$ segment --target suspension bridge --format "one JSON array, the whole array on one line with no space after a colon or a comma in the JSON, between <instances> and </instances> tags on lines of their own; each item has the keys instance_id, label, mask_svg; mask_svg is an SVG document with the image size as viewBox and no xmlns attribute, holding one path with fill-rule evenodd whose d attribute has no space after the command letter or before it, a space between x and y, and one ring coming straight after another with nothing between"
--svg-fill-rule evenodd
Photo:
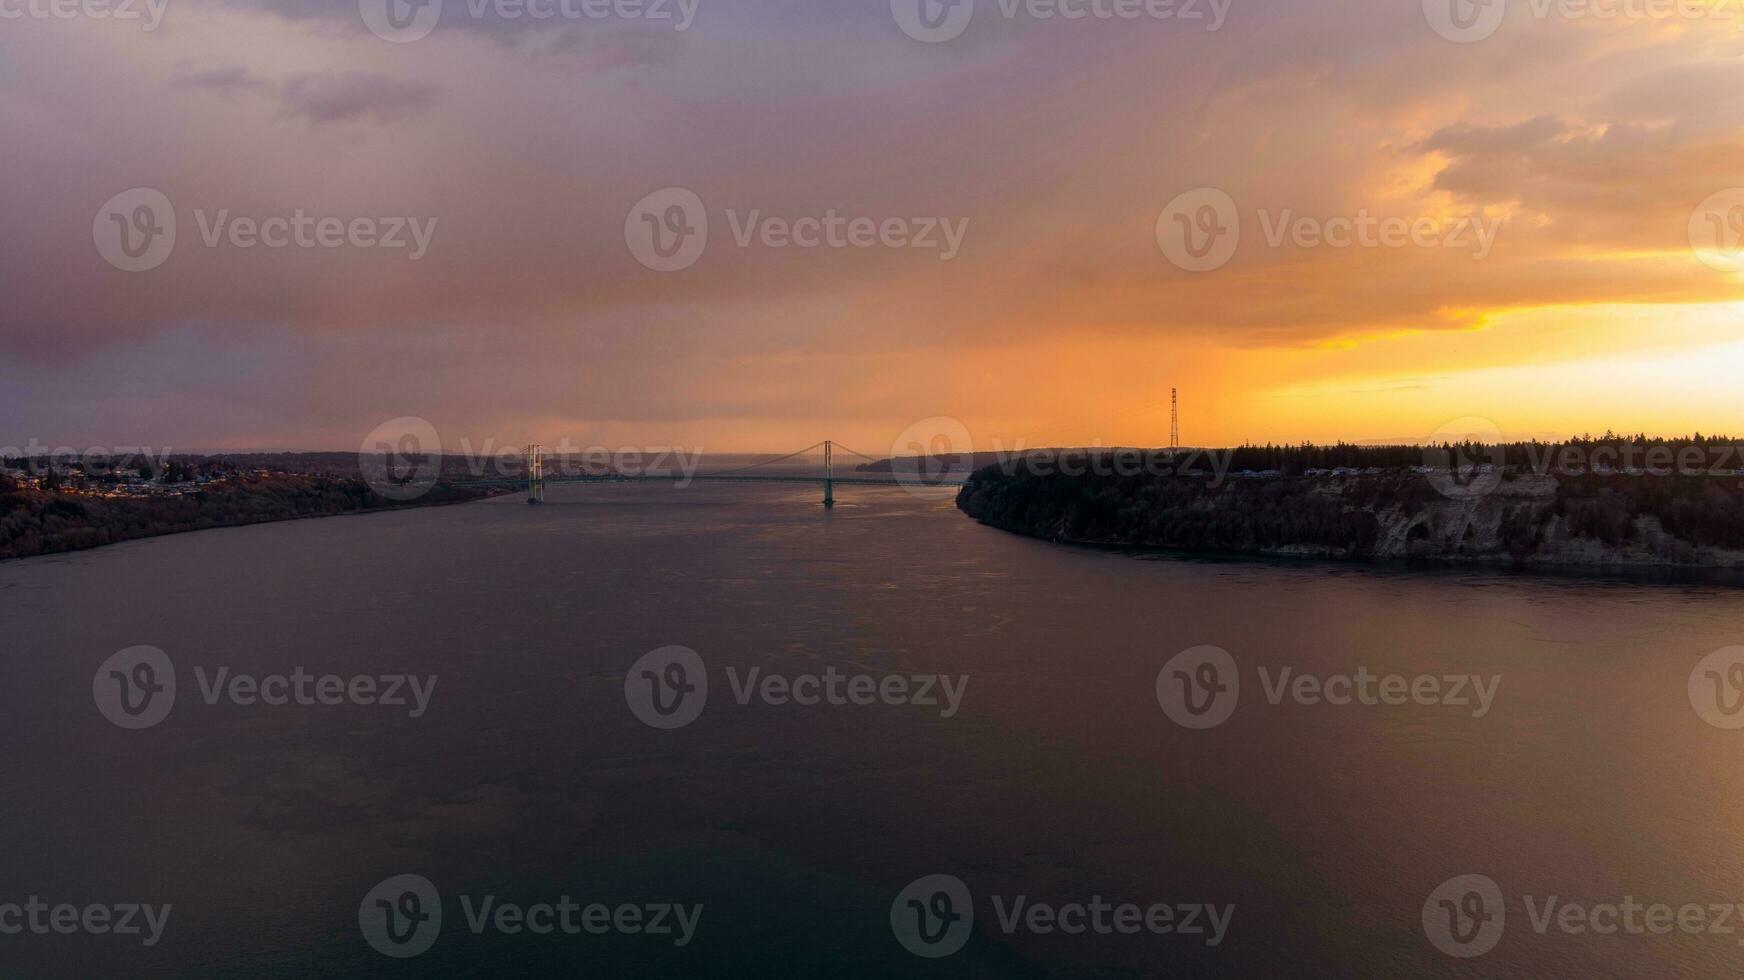
<instances>
[{"instance_id":1,"label":"suspension bridge","mask_svg":"<svg viewBox=\"0 0 1744 980\"><path fill-rule=\"evenodd\" d=\"M888 477L863 476L843 477L834 475L834 460L837 452L872 463L886 462L886 458L873 457L826 439L805 448L745 465L707 472L654 474L613 472L554 475L549 473L552 457L539 445L528 446L526 452L526 475L522 477L454 481L457 486L526 486L528 504L544 502L546 486L550 484L591 484L633 481L724 481L822 484L822 506L833 507L835 485L951 487L962 486L961 468L939 465L939 471L931 475L926 474L938 457L924 456L916 457L916 473L898 474L893 467ZM819 474L770 472L766 469L812 454L821 449L823 473ZM567 458L559 458L559 468L567 468Z\"/></svg>"}]
</instances>

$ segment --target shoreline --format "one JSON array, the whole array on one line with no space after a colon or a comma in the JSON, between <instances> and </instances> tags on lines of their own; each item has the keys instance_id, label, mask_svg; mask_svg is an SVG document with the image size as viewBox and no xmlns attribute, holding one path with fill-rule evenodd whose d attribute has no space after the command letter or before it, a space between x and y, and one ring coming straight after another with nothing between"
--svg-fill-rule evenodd
<instances>
[{"instance_id":1,"label":"shoreline","mask_svg":"<svg viewBox=\"0 0 1744 980\"><path fill-rule=\"evenodd\" d=\"M512 488L494 488L476 497L456 500L435 500L425 503L407 502L386 506L345 510L328 513L294 513L217 523L206 526L175 527L127 536L120 539L46 550L28 555L0 556L0 566L35 560L62 557L106 549L111 547L161 538L214 531L232 530L246 527L332 518L361 517L404 511L466 505L493 499L519 492Z\"/></svg>"},{"instance_id":2,"label":"shoreline","mask_svg":"<svg viewBox=\"0 0 1744 980\"><path fill-rule=\"evenodd\" d=\"M1708 565L1689 563L1620 562L1587 564L1546 560L1528 561L1504 561L1475 557L1439 557L1433 556L1383 557L1324 555L1268 551L1210 550L1045 536L1004 527L963 512L963 516L988 529L1038 543L1141 559L1168 559L1209 564L1257 564L1287 567L1329 567L1354 571L1435 573L1480 573L1500 576L1541 577L1569 580L1658 585L1711 585L1744 587L1744 565Z\"/></svg>"},{"instance_id":3,"label":"shoreline","mask_svg":"<svg viewBox=\"0 0 1744 980\"><path fill-rule=\"evenodd\" d=\"M1188 477L1015 476L984 469L972 476L956 500L957 509L983 525L1043 542L1134 552L1213 558L1327 562L1374 567L1460 569L1512 574L1535 573L1592 578L1702 581L1730 585L1744 583L1744 499L1727 488L1694 481L1607 478L1575 480L1517 478L1479 495L1456 497L1435 492L1422 477L1396 473L1291 477L1218 486Z\"/></svg>"}]
</instances>

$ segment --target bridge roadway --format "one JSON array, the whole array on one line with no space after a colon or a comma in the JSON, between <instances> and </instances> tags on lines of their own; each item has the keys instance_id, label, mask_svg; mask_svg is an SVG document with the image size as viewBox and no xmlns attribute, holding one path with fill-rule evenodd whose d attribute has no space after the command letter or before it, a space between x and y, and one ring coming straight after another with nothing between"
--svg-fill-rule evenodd
<instances>
[{"instance_id":1,"label":"bridge roadway","mask_svg":"<svg viewBox=\"0 0 1744 980\"><path fill-rule=\"evenodd\" d=\"M834 506L834 487L838 484L858 486L937 487L963 486L963 479L901 480L893 473L887 477L836 477L833 470L833 454L836 448L833 440L823 440L810 447L740 467L707 473L621 474L548 476L544 446L531 445L526 448L526 475L518 478L464 480L452 481L456 486L526 486L528 504L543 502L545 487L550 484L576 484L642 481L668 481L679 483L702 481L773 482L823 485L823 507ZM748 471L803 457L820 447L822 451L822 475L766 473L749 475ZM874 457L843 448L845 452L873 463L882 462Z\"/></svg>"},{"instance_id":2,"label":"bridge roadway","mask_svg":"<svg viewBox=\"0 0 1744 980\"><path fill-rule=\"evenodd\" d=\"M963 486L965 481L961 479L943 479L935 481L903 481L892 478L879 479L814 476L767 476L713 475L700 473L688 476L681 474L659 475L640 474L636 475L620 474L594 476L542 477L539 482L546 484L583 484L651 481L692 482L696 481L769 482L905 487ZM451 480L445 481L454 486L526 486L529 481L525 476L516 478Z\"/></svg>"}]
</instances>

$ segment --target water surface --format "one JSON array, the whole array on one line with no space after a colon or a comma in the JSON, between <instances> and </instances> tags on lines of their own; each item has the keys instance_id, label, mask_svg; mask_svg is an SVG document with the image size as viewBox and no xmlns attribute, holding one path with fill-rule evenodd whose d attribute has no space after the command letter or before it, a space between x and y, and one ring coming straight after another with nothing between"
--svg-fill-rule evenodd
<instances>
[{"instance_id":1,"label":"water surface","mask_svg":"<svg viewBox=\"0 0 1744 980\"><path fill-rule=\"evenodd\" d=\"M1744 733L1710 727L1691 709L1685 685L1698 658L1744 639L1744 591L1729 588L1299 564L1143 558L1034 542L973 524L949 503L882 488L840 488L833 513L807 485L554 486L542 508L509 497L461 506L194 533L0 566L0 784L6 788L0 901L171 902L172 920L155 948L115 936L0 936L0 972L53 975L198 973L285 976L583 970L673 975L1720 976L1744 967L1739 935L1538 935L1520 900L1744 902ZM704 902L699 934L683 949L647 936L475 936L464 929L460 893L517 901ZM1047 901L1235 903L1230 933L1217 948L1184 936L1004 935L991 896ZM857 673L969 675L959 714L914 706L737 705L723 669L810 673L832 664ZM383 706L205 705L194 666L250 673L437 674L425 716ZM1494 707L1268 704L1254 670L1501 676ZM962 952L940 961L912 957L890 935L890 901L907 882L935 872L959 876L976 896L977 931ZM415 960L388 960L362 941L357 904L379 880L408 871L429 877L448 897L441 939ZM624 674L642 653L674 643L696 649L711 669L710 703L695 724L668 732L643 726L624 704ZM141 643L162 648L178 666L179 699L162 725L131 732L109 723L92 704L92 673L112 653ZM1156 674L1174 653L1202 643L1226 648L1243 669L1241 700L1229 722L1205 732L1176 726L1157 705ZM1495 878L1509 900L1506 935L1487 956L1456 961L1426 941L1419 911L1441 881L1472 872Z\"/></svg>"}]
</instances>

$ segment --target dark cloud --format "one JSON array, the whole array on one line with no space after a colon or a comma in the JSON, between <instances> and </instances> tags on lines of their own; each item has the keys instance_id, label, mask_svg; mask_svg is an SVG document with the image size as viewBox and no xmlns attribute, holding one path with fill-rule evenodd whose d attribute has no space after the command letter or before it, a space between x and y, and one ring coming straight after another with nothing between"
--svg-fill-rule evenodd
<instances>
[{"instance_id":1,"label":"dark cloud","mask_svg":"<svg viewBox=\"0 0 1744 980\"><path fill-rule=\"evenodd\" d=\"M275 102L282 117L304 120L312 124L340 123L364 120L390 124L424 115L436 106L443 90L430 83L402 80L370 72L313 72L292 74L277 82L262 77L245 67L233 66L195 72L174 81L176 87L212 92L229 97L241 94L257 95Z\"/></svg>"},{"instance_id":2,"label":"dark cloud","mask_svg":"<svg viewBox=\"0 0 1744 980\"><path fill-rule=\"evenodd\" d=\"M1569 127L1561 120L1551 115L1541 115L1517 124L1504 126L1478 126L1462 123L1442 128L1421 144L1421 150L1432 152L1445 152L1457 155L1518 153L1547 143L1567 133Z\"/></svg>"},{"instance_id":3,"label":"dark cloud","mask_svg":"<svg viewBox=\"0 0 1744 980\"><path fill-rule=\"evenodd\" d=\"M269 93L274 89L274 85L241 65L197 72L178 80L175 84L180 87L192 88L216 92L227 95L242 93Z\"/></svg>"},{"instance_id":4,"label":"dark cloud","mask_svg":"<svg viewBox=\"0 0 1744 980\"><path fill-rule=\"evenodd\" d=\"M438 101L441 89L426 83L406 81L368 72L326 72L291 75L280 86L279 99L283 112L318 124L368 119L385 123L416 117L429 111Z\"/></svg>"},{"instance_id":5,"label":"dark cloud","mask_svg":"<svg viewBox=\"0 0 1744 980\"><path fill-rule=\"evenodd\" d=\"M0 369L0 419L28 403L62 409L46 382L7 401L7 383L48 363L79 384L191 322L280 332L246 371L277 384L274 418L335 428L442 404L461 419L606 418L813 420L821 412L899 413L936 395L879 402L880 392L966 391L991 352L1031 350L1045 364L1109 341L1214 347L1333 346L1382 334L1469 329L1497 311L1604 304L1704 303L1736 297L1736 283L1693 260L1685 237L1691 209L1715 190L1737 184L1744 134L1737 65L1697 39L1524 22L1482 45L1451 45L1434 36L1414 2L1367 0L1309 7L1270 0L1240 3L1220 34L1166 24L1007 20L983 0L969 32L952 44L920 45L898 31L883 0L775 0L704 8L692 32L641 22L508 22L451 0L430 39L397 46L369 35L354 0L187 0L203 14L116 54L88 34L36 32L28 45L0 37L0 134L11 179L0 193L0 329L14 373ZM1256 212L1310 216L1508 215L1492 256L1477 262L1468 251L1269 247ZM737 246L728 213L792 219L826 213L971 219L965 251L954 261L901 250L803 250ZM319 216L441 219L428 258L366 248L276 250L205 244L202 222L298 212ZM1227 190L1243 210L1242 250L1227 268L1194 277L1171 267L1156 245L1157 211L1178 192L1201 185ZM624 244L625 215L643 195L668 185L694 189L711 210L710 247L695 267L668 276L639 266ZM164 191L180 214L179 243L166 265L141 275L110 268L93 247L92 216L114 193L142 185ZM160 348L182 371L144 372L137 401L96 403L77 425L100 433L107 418L167 419L187 388L218 393L185 422L192 433L248 395L205 382L227 366L189 354L192 342ZM263 416L239 421L238 442L272 438Z\"/></svg>"}]
</instances>

